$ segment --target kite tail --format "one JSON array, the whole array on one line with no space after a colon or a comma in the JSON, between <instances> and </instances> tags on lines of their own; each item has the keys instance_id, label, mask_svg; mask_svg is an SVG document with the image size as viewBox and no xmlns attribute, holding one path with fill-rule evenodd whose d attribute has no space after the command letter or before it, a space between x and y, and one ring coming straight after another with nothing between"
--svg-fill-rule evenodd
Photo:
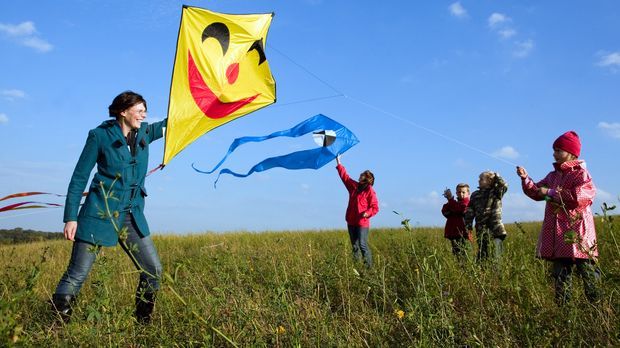
<instances>
[{"instance_id":1,"label":"kite tail","mask_svg":"<svg viewBox=\"0 0 620 348\"><path fill-rule=\"evenodd\" d=\"M53 203L37 202L30 201L28 202L23 202L11 204L3 207L0 207L0 212L14 210L26 209L37 208L56 207L60 207L63 205Z\"/></svg>"},{"instance_id":2,"label":"kite tail","mask_svg":"<svg viewBox=\"0 0 620 348\"><path fill-rule=\"evenodd\" d=\"M0 201L2 201L13 198L24 197L35 195L53 195L59 197L64 197L64 195L57 194L53 193L44 192L40 192L36 191L38 192L24 192L12 194L4 197L0 198Z\"/></svg>"},{"instance_id":3,"label":"kite tail","mask_svg":"<svg viewBox=\"0 0 620 348\"><path fill-rule=\"evenodd\" d=\"M232 175L236 177L246 177L250 175L255 171L255 167L253 167L248 173L244 174L237 173L227 168L222 169L218 174L218 175L214 183L214 188L217 188L217 182L218 182L221 175L224 174L228 174Z\"/></svg>"},{"instance_id":4,"label":"kite tail","mask_svg":"<svg viewBox=\"0 0 620 348\"><path fill-rule=\"evenodd\" d=\"M312 168L316 169L320 167L330 160L336 157L332 154L328 159L326 155L323 159L316 159L316 154L326 151L329 153L325 148L314 148L316 149L305 150L292 153L286 155L268 158L254 165L247 173L243 174L235 172L227 168L221 169L213 186L216 188L217 182L222 174L228 174L242 178L246 177L256 172L260 172L277 167L281 167L287 169L297 169ZM205 173L208 173L197 170L198 172Z\"/></svg>"},{"instance_id":5,"label":"kite tail","mask_svg":"<svg viewBox=\"0 0 620 348\"><path fill-rule=\"evenodd\" d=\"M230 174L237 177L246 177L248 176L254 171L255 167L254 167L246 174L242 174L234 172L231 170L227 168L222 169L218 174L218 175L214 183L214 188L217 188L217 183L219 179L222 174ZM196 168L192 162L192 167L196 172L204 174L211 174L221 165L224 160L224 158L213 170L209 171L203 171Z\"/></svg>"},{"instance_id":6,"label":"kite tail","mask_svg":"<svg viewBox=\"0 0 620 348\"><path fill-rule=\"evenodd\" d=\"M343 127L341 125L326 116L321 114L317 114L311 118L306 120L292 128L285 130L277 131L265 136L247 136L234 139L227 153L217 165L211 171L204 171L198 170L192 163L192 166L197 172L205 174L212 174L224 163L228 156L240 146L249 142L258 142L282 136L289 137L298 137L315 130Z\"/></svg>"},{"instance_id":7,"label":"kite tail","mask_svg":"<svg viewBox=\"0 0 620 348\"><path fill-rule=\"evenodd\" d=\"M209 171L205 171L197 169L193 162L191 166L194 170L200 173L205 174L212 174L224 163L227 158L236 148L244 143L249 142L259 142L264 140L268 138L273 135L268 135L270 136L266 136L246 137L236 138L232 143L228 151L225 155L215 167ZM219 174L218 177L219 179Z\"/></svg>"},{"instance_id":8,"label":"kite tail","mask_svg":"<svg viewBox=\"0 0 620 348\"><path fill-rule=\"evenodd\" d=\"M275 132L265 136L252 136L236 138L223 158L212 170L206 171L198 169L193 162L192 167L196 172L204 174L211 174L220 168L227 158L236 148L245 143L250 142L260 142L269 139L282 136L291 137L298 137L312 132L329 130L336 132L329 144L324 143L321 147L299 151L280 156L268 158L255 165L245 174L241 174L226 168L220 170L214 184L215 189L222 174L229 174L241 178L246 177L256 172L261 172L276 167L281 167L287 169L317 169L336 158L337 155L346 151L359 142L353 133L344 126L322 114L318 114L300 123L294 127L289 129Z\"/></svg>"},{"instance_id":9,"label":"kite tail","mask_svg":"<svg viewBox=\"0 0 620 348\"><path fill-rule=\"evenodd\" d=\"M0 207L0 212L3 212L16 210L38 208L53 208L62 207L61 204L45 202L29 201L24 202L14 203L4 206ZM11 194L7 196L0 198L0 201L37 195L52 195L58 197L67 197L64 195L54 193L34 191L32 192L23 192ZM86 196L89 192L84 192L81 196Z\"/></svg>"},{"instance_id":10,"label":"kite tail","mask_svg":"<svg viewBox=\"0 0 620 348\"><path fill-rule=\"evenodd\" d=\"M203 171L199 170L192 164L193 169L200 173L207 174L211 174L215 172L225 161L230 154L235 151L237 147L248 142L259 142L270 139L276 137L283 136L287 136L292 137L290 129L283 131L278 131L265 136L249 136L237 138L233 141L228 151L225 155L215 167L209 171ZM295 137L300 135L294 135Z\"/></svg>"}]
</instances>

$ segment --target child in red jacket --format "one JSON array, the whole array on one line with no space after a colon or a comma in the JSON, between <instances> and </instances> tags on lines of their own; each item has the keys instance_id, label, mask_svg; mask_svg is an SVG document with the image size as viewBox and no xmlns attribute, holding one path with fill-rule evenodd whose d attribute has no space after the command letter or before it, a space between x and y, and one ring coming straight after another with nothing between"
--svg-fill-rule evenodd
<instances>
[{"instance_id":1,"label":"child in red jacket","mask_svg":"<svg viewBox=\"0 0 620 348\"><path fill-rule=\"evenodd\" d=\"M337 170L340 177L349 193L349 201L345 217L347 224L354 258L359 259L360 250L364 260L365 264L368 269L372 266L372 255L368 244L368 240L370 223L370 218L377 214L379 210L378 201L373 187L374 181L374 175L368 170L361 173L358 181L351 179L347 173L345 167L341 164L340 155L336 157L337 163Z\"/></svg>"},{"instance_id":2,"label":"child in red jacket","mask_svg":"<svg viewBox=\"0 0 620 348\"><path fill-rule=\"evenodd\" d=\"M451 241L452 249L453 254L458 257L464 256L466 252L466 244L471 237L465 227L464 218L464 214L469 203L469 185L461 183L456 186L456 193L457 199L455 200L450 189L445 189L443 196L449 201L443 205L441 212L447 219L444 231L444 237Z\"/></svg>"}]
</instances>

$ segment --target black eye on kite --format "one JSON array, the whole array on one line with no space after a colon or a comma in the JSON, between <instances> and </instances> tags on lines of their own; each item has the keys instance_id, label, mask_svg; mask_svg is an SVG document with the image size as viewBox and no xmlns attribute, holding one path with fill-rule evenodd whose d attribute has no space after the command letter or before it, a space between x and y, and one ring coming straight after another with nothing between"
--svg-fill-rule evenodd
<instances>
[{"instance_id":1,"label":"black eye on kite","mask_svg":"<svg viewBox=\"0 0 620 348\"><path fill-rule=\"evenodd\" d=\"M256 50L259 55L259 61L258 65L262 64L266 59L265 52L264 54L263 44L262 40L256 40L253 44L248 51L249 52L253 51L251 50Z\"/></svg>"},{"instance_id":2,"label":"black eye on kite","mask_svg":"<svg viewBox=\"0 0 620 348\"><path fill-rule=\"evenodd\" d=\"M225 24L218 22L209 25L203 30L202 37L203 42L209 38L215 38L219 43L222 48L223 54L224 56L228 50L230 39L230 32L228 28ZM263 44L262 40L256 40L249 49L248 53L252 51L252 50L256 50L259 56L259 65L266 61L266 56L264 52Z\"/></svg>"},{"instance_id":3,"label":"black eye on kite","mask_svg":"<svg viewBox=\"0 0 620 348\"><path fill-rule=\"evenodd\" d=\"M223 54L224 56L226 53L229 45L230 37L230 32L228 28L225 24L217 22L209 25L203 30L202 37L203 43L207 39L211 37L216 39L219 43L222 48Z\"/></svg>"}]
</instances>

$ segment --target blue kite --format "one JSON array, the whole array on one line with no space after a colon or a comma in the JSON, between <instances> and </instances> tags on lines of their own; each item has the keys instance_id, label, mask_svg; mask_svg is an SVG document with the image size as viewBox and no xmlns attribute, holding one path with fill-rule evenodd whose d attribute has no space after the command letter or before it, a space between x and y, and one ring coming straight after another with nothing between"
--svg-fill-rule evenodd
<instances>
[{"instance_id":1,"label":"blue kite","mask_svg":"<svg viewBox=\"0 0 620 348\"><path fill-rule=\"evenodd\" d=\"M288 169L318 169L334 159L337 155L345 152L359 142L357 138L348 128L324 115L318 114L300 123L292 128L275 132L265 136L253 136L241 137L234 140L224 158L210 171L204 171L197 169L192 163L192 168L199 173L210 174L214 172L223 164L226 159L237 147L248 142L259 142L281 136L292 137L298 137L313 132L313 138L320 147L291 153L286 155L268 158L255 165L245 174L237 173L227 168L221 169L215 182L214 187L222 174L230 174L237 177L246 177L255 172L261 172L276 167L280 167Z\"/></svg>"}]
</instances>

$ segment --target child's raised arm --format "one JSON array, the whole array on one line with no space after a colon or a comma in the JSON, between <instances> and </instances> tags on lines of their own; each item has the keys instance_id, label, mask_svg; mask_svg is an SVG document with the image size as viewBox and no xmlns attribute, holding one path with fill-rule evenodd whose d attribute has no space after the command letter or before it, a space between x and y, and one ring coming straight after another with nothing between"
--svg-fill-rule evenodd
<instances>
[{"instance_id":1,"label":"child's raised arm","mask_svg":"<svg viewBox=\"0 0 620 348\"><path fill-rule=\"evenodd\" d=\"M530 178L526 169L517 165L516 174L521 178L522 184L522 189L525 194L532 199L536 201L541 201L545 199L545 195L541 191L541 187L546 186L545 181L546 183L546 178L540 182L536 183Z\"/></svg>"},{"instance_id":2,"label":"child's raised arm","mask_svg":"<svg viewBox=\"0 0 620 348\"><path fill-rule=\"evenodd\" d=\"M497 173L495 173L495 175L493 179L493 190L494 194L497 199L502 199L503 195L507 192L508 188L508 186L504 179Z\"/></svg>"}]
</instances>

